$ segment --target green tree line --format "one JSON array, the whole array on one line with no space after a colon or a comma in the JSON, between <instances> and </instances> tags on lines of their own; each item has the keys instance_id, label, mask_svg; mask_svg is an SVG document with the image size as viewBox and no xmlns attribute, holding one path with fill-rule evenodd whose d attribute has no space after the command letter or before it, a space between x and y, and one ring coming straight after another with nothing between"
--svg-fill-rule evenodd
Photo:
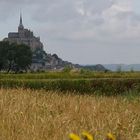
<instances>
[{"instance_id":1,"label":"green tree line","mask_svg":"<svg viewBox=\"0 0 140 140\"><path fill-rule=\"evenodd\" d=\"M29 46L25 45L24 44L20 45L14 43L12 44L8 42L2 41L0 43L0 71L6 71L8 73L11 71L17 73L21 71L27 71L27 68L28 70L32 62L32 54L31 50Z\"/></svg>"}]
</instances>

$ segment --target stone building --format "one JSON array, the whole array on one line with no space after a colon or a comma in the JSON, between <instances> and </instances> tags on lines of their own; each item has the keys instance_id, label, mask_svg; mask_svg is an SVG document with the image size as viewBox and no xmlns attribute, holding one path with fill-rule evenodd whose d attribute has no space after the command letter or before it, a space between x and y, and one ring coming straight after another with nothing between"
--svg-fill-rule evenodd
<instances>
[{"instance_id":1,"label":"stone building","mask_svg":"<svg viewBox=\"0 0 140 140\"><path fill-rule=\"evenodd\" d=\"M10 43L14 43L16 42L18 44L24 44L30 46L31 50L34 51L37 49L43 49L43 44L41 42L39 37L35 37L33 33L33 32L28 29L25 29L22 22L22 16L20 13L20 22L18 28L18 32L11 32L8 34L8 38L5 38L4 41L9 41Z\"/></svg>"}]
</instances>

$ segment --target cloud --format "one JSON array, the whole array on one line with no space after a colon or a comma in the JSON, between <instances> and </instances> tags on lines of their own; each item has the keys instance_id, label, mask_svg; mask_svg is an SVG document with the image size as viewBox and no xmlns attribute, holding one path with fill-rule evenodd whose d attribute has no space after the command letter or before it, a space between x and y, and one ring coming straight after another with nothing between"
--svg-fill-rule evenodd
<instances>
[{"instance_id":1,"label":"cloud","mask_svg":"<svg viewBox=\"0 0 140 140\"><path fill-rule=\"evenodd\" d=\"M110 37L116 39L121 39L121 35L123 40L126 36L126 38L131 35L131 29L136 32L136 29L138 33L139 32L138 28L134 28L133 26L134 24L138 26L139 28L139 21L137 20L139 16L136 15L132 10L132 1L130 0L113 0L115 1L107 0L97 0L99 1L93 0L70 0L72 1L60 0L58 3L57 0L53 0L53 2L49 2L48 4L44 4L44 6L40 5L37 8L35 13L34 13L32 17L36 22L40 22L44 23L48 25L46 28L51 32L52 28L55 35L55 30L59 40L59 38L66 38L72 40L79 40L96 38L97 40L101 41L102 37L102 35L106 35L105 36L103 40L110 41ZM116 43L116 41L113 42Z\"/></svg>"},{"instance_id":2,"label":"cloud","mask_svg":"<svg viewBox=\"0 0 140 140\"><path fill-rule=\"evenodd\" d=\"M109 51L114 49L114 47L123 48L125 46L138 46L140 43L139 37L140 31L140 15L136 14L133 8L133 0L58 0L33 0L35 1L29 0L0 0L0 21L4 23L6 19L7 20L14 18L15 15L19 15L20 8L24 11L23 15L25 15L24 19L29 16L30 20L28 21L34 26L36 31L40 34L44 42L49 42L54 41L54 43L49 43L58 49L55 45L62 46L67 48L72 46L73 51L75 51L72 45L76 47L80 46L85 47L87 43L92 53L94 46L98 46L100 48L104 48L108 49L108 46L112 46Z\"/></svg>"}]
</instances>

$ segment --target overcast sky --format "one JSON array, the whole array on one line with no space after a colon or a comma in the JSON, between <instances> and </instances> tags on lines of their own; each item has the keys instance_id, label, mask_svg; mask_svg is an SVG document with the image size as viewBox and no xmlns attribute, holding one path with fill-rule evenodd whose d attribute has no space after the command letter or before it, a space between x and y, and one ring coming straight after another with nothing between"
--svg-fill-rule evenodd
<instances>
[{"instance_id":1,"label":"overcast sky","mask_svg":"<svg viewBox=\"0 0 140 140\"><path fill-rule=\"evenodd\" d=\"M70 61L74 63L85 64L95 64L124 63L129 64L136 63L140 63L140 0L0 0L0 40L7 36L8 32L16 31L19 23L19 17L20 11L22 11L24 27L32 30L36 36L40 36L43 43L45 49L47 53L56 53L60 57L65 60Z\"/></svg>"}]
</instances>

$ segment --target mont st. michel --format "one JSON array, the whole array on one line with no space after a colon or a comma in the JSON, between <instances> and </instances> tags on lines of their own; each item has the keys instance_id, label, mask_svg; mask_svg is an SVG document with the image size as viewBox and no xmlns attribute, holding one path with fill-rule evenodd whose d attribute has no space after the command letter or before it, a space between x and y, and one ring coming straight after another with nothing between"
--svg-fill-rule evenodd
<instances>
[{"instance_id":1,"label":"mont st. michel","mask_svg":"<svg viewBox=\"0 0 140 140\"><path fill-rule=\"evenodd\" d=\"M33 55L31 69L35 71L39 70L56 69L62 69L66 66L74 67L72 66L75 66L71 63L66 61L64 61L61 59L55 54L52 55L45 52L44 49L43 43L40 41L40 37L38 37L34 36L34 33L28 29L24 28L22 16L20 13L20 19L18 28L18 32L10 32L8 33L8 37L3 40L5 41L9 41L11 43L24 44L28 46L29 46L32 51Z\"/></svg>"},{"instance_id":2,"label":"mont st. michel","mask_svg":"<svg viewBox=\"0 0 140 140\"><path fill-rule=\"evenodd\" d=\"M101 71L103 70L104 72L105 68L101 65L91 66L83 66L72 64L72 63L67 61L63 61L62 59L57 56L57 54L49 54L44 51L44 47L42 42L40 41L40 37L36 37L33 32L28 29L24 28L22 16L20 13L20 19L18 28L18 32L9 32L7 38L4 38L4 41L7 41L11 43L24 44L28 46L29 46L32 51L33 55L32 59L31 70L35 71L42 70L60 70L64 69L64 67L68 66L74 68L89 68L93 70Z\"/></svg>"}]
</instances>

